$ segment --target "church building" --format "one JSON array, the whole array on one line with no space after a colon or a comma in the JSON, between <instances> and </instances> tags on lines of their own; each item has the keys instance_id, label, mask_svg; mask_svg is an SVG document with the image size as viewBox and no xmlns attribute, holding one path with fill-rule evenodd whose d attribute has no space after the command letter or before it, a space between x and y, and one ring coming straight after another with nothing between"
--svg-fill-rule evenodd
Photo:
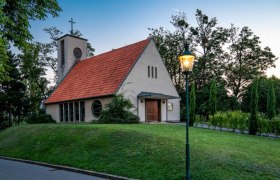
<instances>
[{"instance_id":1,"label":"church building","mask_svg":"<svg viewBox=\"0 0 280 180\"><path fill-rule=\"evenodd\" d=\"M175 122L180 120L180 98L173 84L166 68L152 39L146 39L127 46L112 50L108 52L88 58L86 58L87 44L87 40L73 35L66 34L58 39L58 85L45 102L47 115L49 113L56 122L90 122L99 118L101 110L105 108L114 95L122 93L126 98L130 99L136 110L132 112L139 116L141 122Z\"/></svg>"}]
</instances>

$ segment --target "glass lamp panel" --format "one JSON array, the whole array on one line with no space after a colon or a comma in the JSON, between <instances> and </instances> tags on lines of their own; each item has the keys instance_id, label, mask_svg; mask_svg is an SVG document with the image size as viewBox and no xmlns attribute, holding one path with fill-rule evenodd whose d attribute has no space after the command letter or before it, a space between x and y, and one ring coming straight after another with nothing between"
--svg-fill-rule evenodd
<instances>
[{"instance_id":1,"label":"glass lamp panel","mask_svg":"<svg viewBox=\"0 0 280 180\"><path fill-rule=\"evenodd\" d=\"M180 56L179 58L181 66L182 72L191 72L193 67L194 60L194 56L192 55L182 55L184 56Z\"/></svg>"}]
</instances>

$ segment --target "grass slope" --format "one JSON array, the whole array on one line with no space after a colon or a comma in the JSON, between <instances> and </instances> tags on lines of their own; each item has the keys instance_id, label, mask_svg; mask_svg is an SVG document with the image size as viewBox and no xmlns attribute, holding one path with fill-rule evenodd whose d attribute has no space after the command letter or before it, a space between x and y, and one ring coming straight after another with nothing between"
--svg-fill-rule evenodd
<instances>
[{"instance_id":1,"label":"grass slope","mask_svg":"<svg viewBox=\"0 0 280 180\"><path fill-rule=\"evenodd\" d=\"M10 128L0 132L0 155L34 160L56 164L72 166L80 168L98 171L134 178L143 179L184 179L185 175L185 127L173 125L147 125L143 124L131 125L67 124L57 124L53 125L27 125ZM193 179L280 179L280 140L267 138L201 129L190 128L191 154L191 171Z\"/></svg>"}]
</instances>

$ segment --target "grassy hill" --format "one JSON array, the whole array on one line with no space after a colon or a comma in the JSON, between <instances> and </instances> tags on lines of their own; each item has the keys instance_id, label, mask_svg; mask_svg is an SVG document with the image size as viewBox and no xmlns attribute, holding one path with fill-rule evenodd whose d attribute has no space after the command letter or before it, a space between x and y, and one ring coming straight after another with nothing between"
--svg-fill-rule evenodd
<instances>
[{"instance_id":1,"label":"grassy hill","mask_svg":"<svg viewBox=\"0 0 280 180\"><path fill-rule=\"evenodd\" d=\"M0 155L70 166L118 175L134 178L145 179L184 179L185 175L185 127L174 125L149 125L145 124L131 125L70 124L52 124L50 125L24 125L10 128L0 132ZM280 140L261 137L214 131L204 129L190 128L191 154L191 171L193 179L280 179Z\"/></svg>"}]
</instances>

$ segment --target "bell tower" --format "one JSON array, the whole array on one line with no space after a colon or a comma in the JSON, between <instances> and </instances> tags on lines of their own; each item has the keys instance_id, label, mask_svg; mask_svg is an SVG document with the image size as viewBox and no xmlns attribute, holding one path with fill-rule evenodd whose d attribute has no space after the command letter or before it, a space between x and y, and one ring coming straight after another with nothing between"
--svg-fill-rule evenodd
<instances>
[{"instance_id":1,"label":"bell tower","mask_svg":"<svg viewBox=\"0 0 280 180\"><path fill-rule=\"evenodd\" d=\"M69 71L76 63L77 62L86 58L87 43L87 39L82 38L74 36L74 35L67 34L57 39L58 45L58 83L60 83L60 82Z\"/></svg>"}]
</instances>

